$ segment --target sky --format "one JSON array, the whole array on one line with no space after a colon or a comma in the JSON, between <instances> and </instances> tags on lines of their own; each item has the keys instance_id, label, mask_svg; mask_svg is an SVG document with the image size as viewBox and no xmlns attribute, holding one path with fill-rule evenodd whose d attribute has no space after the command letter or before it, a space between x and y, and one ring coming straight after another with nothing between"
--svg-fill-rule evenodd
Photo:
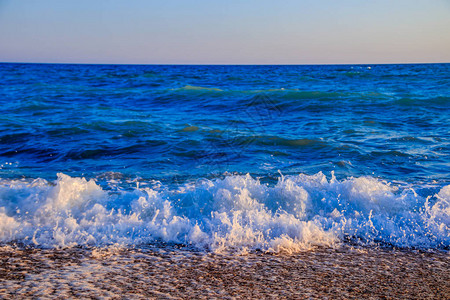
<instances>
[{"instance_id":1,"label":"sky","mask_svg":"<svg viewBox=\"0 0 450 300\"><path fill-rule=\"evenodd\" d=\"M417 63L450 62L450 0L252 0L230 0L224 1L204 0L16 0L0 0L0 62L74 63L153 64L306 64Z\"/></svg>"}]
</instances>

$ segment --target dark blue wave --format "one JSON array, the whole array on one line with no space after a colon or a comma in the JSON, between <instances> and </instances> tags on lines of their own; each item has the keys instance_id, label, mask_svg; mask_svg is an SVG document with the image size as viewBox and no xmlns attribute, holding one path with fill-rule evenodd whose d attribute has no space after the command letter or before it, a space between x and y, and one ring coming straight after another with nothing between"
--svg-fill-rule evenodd
<instances>
[{"instance_id":1,"label":"dark blue wave","mask_svg":"<svg viewBox=\"0 0 450 300\"><path fill-rule=\"evenodd\" d=\"M94 178L99 174L116 172L128 177L163 178L202 178L226 172L249 173L259 176L274 176L280 170L286 174L327 172L334 171L339 178L368 175L387 179L418 182L434 180L443 184L449 181L450 64L396 65L281 66L183 66L0 64L0 177L24 177L54 179L57 172Z\"/></svg>"}]
</instances>

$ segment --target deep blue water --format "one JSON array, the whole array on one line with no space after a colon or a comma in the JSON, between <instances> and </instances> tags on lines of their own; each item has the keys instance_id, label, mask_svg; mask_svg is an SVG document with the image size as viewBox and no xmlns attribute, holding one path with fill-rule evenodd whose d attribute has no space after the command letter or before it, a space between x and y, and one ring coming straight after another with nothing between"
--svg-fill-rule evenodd
<instances>
[{"instance_id":1,"label":"deep blue water","mask_svg":"<svg viewBox=\"0 0 450 300\"><path fill-rule=\"evenodd\" d=\"M119 172L130 178L138 177L168 180L185 176L203 177L228 171L261 176L276 175L279 169L283 174L327 172L334 170L338 176L372 175L391 180L420 181L448 181L450 172L450 64L349 66L141 66L0 64L0 152L2 177L41 177L53 179L58 171L77 176L95 177L107 172Z\"/></svg>"},{"instance_id":2,"label":"deep blue water","mask_svg":"<svg viewBox=\"0 0 450 300\"><path fill-rule=\"evenodd\" d=\"M26 217L17 211L26 199L43 192L30 192L33 180L43 180L58 187L65 180L93 179L103 192L118 193L123 190L139 193L145 185L161 193L161 199L170 200L177 216L199 224L201 230L208 236L220 229L208 227L203 211L191 216L184 208L218 199L217 193L209 196L188 196L190 204L174 202L173 195L165 194L157 189L173 190L192 183L196 192L203 195L205 188L199 183L207 180L216 187L228 180L246 180L245 187L255 180L270 189L281 182L281 175L298 179L301 173L308 177L301 182L314 182L312 178L321 171L328 180L334 176L339 183L344 185L352 180L370 180L357 192L379 190L377 183L401 188L392 194L405 200L405 193L411 187L416 194L413 206L405 206L405 210L418 211L424 208L428 196L432 205L442 199L440 234L433 230L434 239L424 241L426 245L447 247L449 243L448 192L445 188L450 182L450 64L298 66L176 66L0 64L0 177L8 188L0 194L5 215L24 225ZM309 189L302 186L309 196L314 213L303 217L292 213L298 220L319 222L324 230L338 230L329 223L334 208L340 208L335 201L328 209L315 205L317 191L323 192L325 188ZM337 236L361 237L370 241L382 240L395 244L416 245L408 240L390 239L392 232L382 233L383 223L376 233L359 234L343 230ZM250 198L264 204L274 217L280 210L289 213L276 196L261 200L250 191ZM127 213L134 211L131 206L137 195L108 199L105 209L121 207ZM389 202L393 196L383 192L363 201ZM26 234L19 230L8 235L4 232L2 240L24 239ZM151 233L140 233L139 238L152 237L172 241L182 241L180 237L167 238ZM404 218L393 214L388 217L404 231ZM368 216L373 207L362 209L359 205L345 209L363 211ZM19 179L30 186L11 191ZM354 190L354 186L348 188L346 201L351 204ZM267 235L266 243L289 232ZM336 190L330 197L337 201L343 195ZM30 231L47 226L32 223ZM71 177L56 180L59 172ZM53 197L37 197L43 203ZM229 206L226 213L230 214L237 208ZM230 191L244 188L237 183ZM326 218L328 223L316 220L318 216ZM211 208L208 213L221 212L216 208Z\"/></svg>"}]
</instances>

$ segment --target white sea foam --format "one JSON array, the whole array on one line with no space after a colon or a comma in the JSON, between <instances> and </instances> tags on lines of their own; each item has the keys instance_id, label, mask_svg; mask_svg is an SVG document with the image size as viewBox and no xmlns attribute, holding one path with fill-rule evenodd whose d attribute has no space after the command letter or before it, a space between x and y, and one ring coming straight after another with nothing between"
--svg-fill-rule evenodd
<instances>
[{"instance_id":1,"label":"white sea foam","mask_svg":"<svg viewBox=\"0 0 450 300\"><path fill-rule=\"evenodd\" d=\"M80 245L107 245L116 244L133 245L158 241L184 244L215 251L258 249L277 252L281 251L294 252L316 246L333 246L350 237L368 244L382 242L402 247L445 248L450 247L450 185L444 186L436 195L420 196L411 188L399 187L371 177L351 178L339 181L333 176L329 179L321 173L313 175L281 176L276 185L263 184L249 175L241 176L231 176L214 180L200 180L194 184L182 186L174 190L161 185L153 188L138 188L128 191L104 191L95 181L58 174L58 179L53 184L41 179L32 180L0 180L0 242L17 242L45 247L68 247Z\"/></svg>"}]
</instances>

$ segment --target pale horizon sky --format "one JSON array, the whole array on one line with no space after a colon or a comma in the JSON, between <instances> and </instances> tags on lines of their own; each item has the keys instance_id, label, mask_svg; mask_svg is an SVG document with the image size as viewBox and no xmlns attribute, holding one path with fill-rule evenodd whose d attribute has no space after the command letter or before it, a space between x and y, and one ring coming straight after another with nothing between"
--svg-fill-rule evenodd
<instances>
[{"instance_id":1,"label":"pale horizon sky","mask_svg":"<svg viewBox=\"0 0 450 300\"><path fill-rule=\"evenodd\" d=\"M0 62L71 63L154 64L364 64L387 63L450 63L450 0L377 0L373 1L351 0L296 0L272 1L266 0L228 1L136 0L132 1L116 0L76 1L54 0L0 0Z\"/></svg>"}]
</instances>

